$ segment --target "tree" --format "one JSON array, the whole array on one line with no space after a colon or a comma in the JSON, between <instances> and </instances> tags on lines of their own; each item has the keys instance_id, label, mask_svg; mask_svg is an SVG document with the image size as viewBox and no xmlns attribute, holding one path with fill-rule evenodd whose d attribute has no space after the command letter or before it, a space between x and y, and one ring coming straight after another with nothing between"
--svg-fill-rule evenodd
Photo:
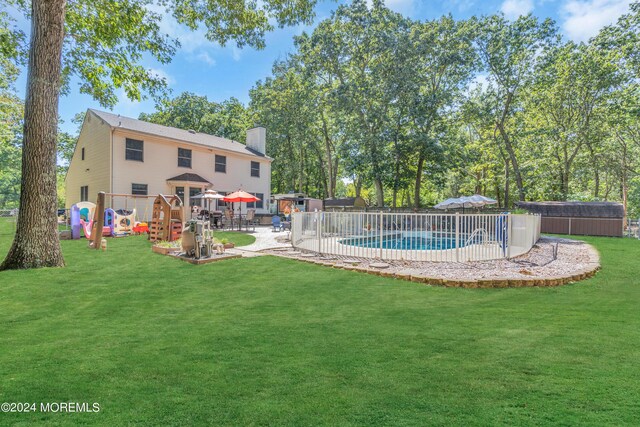
<instances>
[{"instance_id":1,"label":"tree","mask_svg":"<svg viewBox=\"0 0 640 427\"><path fill-rule=\"evenodd\" d=\"M210 134L241 142L245 142L246 132L252 125L249 113L244 106L234 97L219 104L208 100L206 96L199 96L189 92L185 92L173 99L164 101L156 106L156 111L148 114L142 113L139 118L146 121L163 125Z\"/></svg>"},{"instance_id":2,"label":"tree","mask_svg":"<svg viewBox=\"0 0 640 427\"><path fill-rule=\"evenodd\" d=\"M493 95L495 132L500 136L500 140L508 156L510 164L513 170L518 191L519 200L525 200L526 192L519 160L517 154L517 125L513 121L519 107L522 89L530 80L540 53L557 41L557 32L553 21L547 20L540 22L533 15L521 16L514 22L507 21L503 15L493 15L479 21L479 35L476 40L478 51L488 74L489 85L487 90Z\"/></svg>"},{"instance_id":3,"label":"tree","mask_svg":"<svg viewBox=\"0 0 640 427\"><path fill-rule=\"evenodd\" d=\"M602 116L604 107L611 89L616 86L614 64L594 48L583 44L579 45L570 42L549 49L542 56L539 67L535 75L535 82L527 90L525 106L527 112L526 119L528 126L538 137L538 143L546 148L545 163L553 168L558 184L558 196L560 200L567 200L570 192L570 180L575 160L582 151L589 146L596 146L603 136L599 130L603 128Z\"/></svg>"},{"instance_id":4,"label":"tree","mask_svg":"<svg viewBox=\"0 0 640 427\"><path fill-rule=\"evenodd\" d=\"M412 135L413 151L417 153L414 195L414 205L419 208L424 165L427 160L442 157L442 147L435 135L437 128L445 123L446 110L452 108L471 77L475 67L474 63L477 57L473 45L473 26L467 21L454 21L450 15L435 21L413 24L411 32L411 56L408 62L409 70L404 76L406 96L408 100L408 118L415 131Z\"/></svg>"},{"instance_id":5,"label":"tree","mask_svg":"<svg viewBox=\"0 0 640 427\"><path fill-rule=\"evenodd\" d=\"M353 166L354 170L346 171L350 175L367 175L375 186L377 206L384 206L384 183L392 174L393 162L389 155L389 147L393 145L393 130L395 121L390 113L393 104L397 102L398 90L405 69L401 58L405 57L402 47L407 45L409 21L385 7L381 0L374 0L370 10L364 0L355 0L350 6L339 6L332 18L321 22L313 33L310 41L316 53L314 61L307 64L324 74L336 77L337 81L334 91L337 105L344 116L341 120L345 131L350 137L342 145L342 158L352 160L344 166Z\"/></svg>"},{"instance_id":6,"label":"tree","mask_svg":"<svg viewBox=\"0 0 640 427\"><path fill-rule=\"evenodd\" d=\"M10 250L0 269L29 268L64 265L56 229L50 225L56 223L56 151L57 107L61 88L67 90L70 76L75 75L82 81L80 91L92 95L104 105L112 105L116 102L115 89L122 88L131 99L140 99L145 92L155 96L163 95L167 82L139 64L143 54L148 54L163 63L169 62L178 42L161 33L159 24L162 16L151 9L154 4L163 8L178 21L194 29L203 23L207 29L206 37L223 45L234 40L238 46L251 45L259 48L264 46L264 34L273 28L272 18L281 26L311 20L316 0L264 0L258 5L253 1L238 1L214 0L206 2L196 2L192 0L160 0L154 3L149 0L77 0L67 4L64 0L33 0L30 10L19 0L32 21L25 109L20 210L15 237Z\"/></svg>"}]
</instances>

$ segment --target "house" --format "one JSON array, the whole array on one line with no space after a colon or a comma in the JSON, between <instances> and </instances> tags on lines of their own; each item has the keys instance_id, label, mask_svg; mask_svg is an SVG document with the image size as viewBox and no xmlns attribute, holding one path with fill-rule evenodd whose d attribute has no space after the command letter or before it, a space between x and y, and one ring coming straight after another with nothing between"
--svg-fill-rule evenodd
<instances>
[{"instance_id":1,"label":"house","mask_svg":"<svg viewBox=\"0 0 640 427\"><path fill-rule=\"evenodd\" d=\"M86 114L66 178L66 208L80 201L95 201L99 191L117 194L132 194L140 197L107 196L107 204L115 209L129 209L136 208L140 219L148 219L152 213L150 207L153 199L142 197L160 194L176 194L183 200L186 208L202 204L200 199L190 198L210 187L223 195L241 189L257 196L261 201L249 204L248 208L255 208L257 213L268 214L271 182L271 158L265 155L266 131L263 127L256 127L248 130L246 144L207 134L154 124L110 113L89 109Z\"/></svg>"},{"instance_id":2,"label":"house","mask_svg":"<svg viewBox=\"0 0 640 427\"><path fill-rule=\"evenodd\" d=\"M516 202L516 206L532 213L541 215L541 232L546 233L559 234L622 237L623 233L625 212L622 204L611 202L565 202L548 201L544 202Z\"/></svg>"}]
</instances>

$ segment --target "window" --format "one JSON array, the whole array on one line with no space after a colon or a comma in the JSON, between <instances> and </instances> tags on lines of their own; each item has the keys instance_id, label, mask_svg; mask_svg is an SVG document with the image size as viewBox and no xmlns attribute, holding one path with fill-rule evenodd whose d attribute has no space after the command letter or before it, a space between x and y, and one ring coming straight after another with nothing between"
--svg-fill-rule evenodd
<instances>
[{"instance_id":1,"label":"window","mask_svg":"<svg viewBox=\"0 0 640 427\"><path fill-rule=\"evenodd\" d=\"M147 195L148 193L148 185L146 184L140 184L132 183L132 187L131 194L136 195Z\"/></svg>"},{"instance_id":2,"label":"window","mask_svg":"<svg viewBox=\"0 0 640 427\"><path fill-rule=\"evenodd\" d=\"M81 160L85 160L85 149L84 146L81 150Z\"/></svg>"},{"instance_id":3,"label":"window","mask_svg":"<svg viewBox=\"0 0 640 427\"><path fill-rule=\"evenodd\" d=\"M175 193L180 199L184 204L184 187L176 187Z\"/></svg>"},{"instance_id":4,"label":"window","mask_svg":"<svg viewBox=\"0 0 640 427\"><path fill-rule=\"evenodd\" d=\"M254 177L260 177L260 164L261 163L252 161L251 164L251 176Z\"/></svg>"},{"instance_id":5,"label":"window","mask_svg":"<svg viewBox=\"0 0 640 427\"><path fill-rule=\"evenodd\" d=\"M191 168L191 165L192 151L188 149L178 148L178 166L180 167Z\"/></svg>"},{"instance_id":6,"label":"window","mask_svg":"<svg viewBox=\"0 0 640 427\"><path fill-rule=\"evenodd\" d=\"M127 160L138 161L143 162L143 148L144 144L143 141L127 138L126 141L126 148L125 159Z\"/></svg>"},{"instance_id":7,"label":"window","mask_svg":"<svg viewBox=\"0 0 640 427\"><path fill-rule=\"evenodd\" d=\"M190 199L190 201L189 205L192 206L202 206L201 201L202 203L202 199L198 198L199 199L194 199L193 196L195 196L201 193L202 192L200 188L192 187L190 187L189 195Z\"/></svg>"},{"instance_id":8,"label":"window","mask_svg":"<svg viewBox=\"0 0 640 427\"><path fill-rule=\"evenodd\" d=\"M247 204L247 208L251 208L262 209L264 206L264 194L262 193L250 193L260 199L259 201L255 202L248 202Z\"/></svg>"},{"instance_id":9,"label":"window","mask_svg":"<svg viewBox=\"0 0 640 427\"><path fill-rule=\"evenodd\" d=\"M219 155L215 155L215 172L227 173L226 172L226 156Z\"/></svg>"},{"instance_id":10,"label":"window","mask_svg":"<svg viewBox=\"0 0 640 427\"><path fill-rule=\"evenodd\" d=\"M221 199L218 199L218 208L221 209L227 206L228 204ZM229 193L228 192L218 191L219 194L223 196L225 196Z\"/></svg>"},{"instance_id":11,"label":"window","mask_svg":"<svg viewBox=\"0 0 640 427\"><path fill-rule=\"evenodd\" d=\"M80 191L80 201L88 201L88 186L81 186Z\"/></svg>"}]
</instances>

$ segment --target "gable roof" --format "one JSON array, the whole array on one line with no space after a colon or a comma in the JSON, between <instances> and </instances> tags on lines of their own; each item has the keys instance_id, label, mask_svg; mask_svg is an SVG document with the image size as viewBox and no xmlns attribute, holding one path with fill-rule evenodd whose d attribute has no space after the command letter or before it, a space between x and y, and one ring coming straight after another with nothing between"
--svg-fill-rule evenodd
<instances>
[{"instance_id":1,"label":"gable roof","mask_svg":"<svg viewBox=\"0 0 640 427\"><path fill-rule=\"evenodd\" d=\"M601 218L624 218L624 209L622 204L613 202L551 202L516 202L516 205L530 212L550 217L578 217Z\"/></svg>"},{"instance_id":2,"label":"gable roof","mask_svg":"<svg viewBox=\"0 0 640 427\"><path fill-rule=\"evenodd\" d=\"M111 127L115 129L122 129L171 139L199 145L252 156L271 159L265 155L249 148L244 144L228 139L204 133L185 130L156 124L94 109L88 109L88 111L94 114Z\"/></svg>"},{"instance_id":3,"label":"gable roof","mask_svg":"<svg viewBox=\"0 0 640 427\"><path fill-rule=\"evenodd\" d=\"M167 181L177 181L200 182L210 184L212 184L204 178L197 174L193 173L183 173L183 174L167 179Z\"/></svg>"}]
</instances>

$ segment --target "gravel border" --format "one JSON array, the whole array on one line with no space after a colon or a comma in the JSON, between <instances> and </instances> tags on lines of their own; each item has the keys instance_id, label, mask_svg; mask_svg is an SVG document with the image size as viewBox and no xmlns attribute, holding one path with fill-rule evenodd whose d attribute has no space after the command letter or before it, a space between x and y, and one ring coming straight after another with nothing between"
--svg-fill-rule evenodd
<instances>
[{"instance_id":1,"label":"gravel border","mask_svg":"<svg viewBox=\"0 0 640 427\"><path fill-rule=\"evenodd\" d=\"M527 254L510 259L461 263L446 262L385 261L350 257L326 256L311 252L303 252L289 248L270 249L262 252L273 255L340 269L356 271L386 277L390 277L422 283L452 287L477 288L540 286L557 286L575 282L591 277L600 269L600 256L595 248L583 241L549 237L542 237Z\"/></svg>"}]
</instances>

